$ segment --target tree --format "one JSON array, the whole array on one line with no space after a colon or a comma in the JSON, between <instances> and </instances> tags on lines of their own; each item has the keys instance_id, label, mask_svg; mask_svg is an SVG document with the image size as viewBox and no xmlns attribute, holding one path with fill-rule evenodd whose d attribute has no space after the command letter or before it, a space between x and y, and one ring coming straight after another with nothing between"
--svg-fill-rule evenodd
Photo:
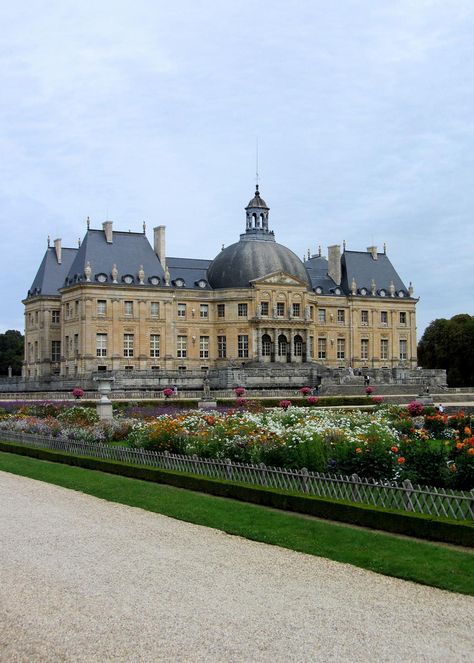
<instances>
[{"instance_id":1,"label":"tree","mask_svg":"<svg viewBox=\"0 0 474 663\"><path fill-rule=\"evenodd\" d=\"M466 314L459 314L449 319L436 319L427 327L418 345L418 361L425 368L443 368L447 370L447 379L449 387L457 387L474 386L474 316Z\"/></svg>"},{"instance_id":2,"label":"tree","mask_svg":"<svg viewBox=\"0 0 474 663\"><path fill-rule=\"evenodd\" d=\"M8 330L4 333L0 334L0 375L8 375L8 369L11 365L13 375L21 375L22 362L24 357L24 338L20 331L14 330Z\"/></svg>"}]
</instances>

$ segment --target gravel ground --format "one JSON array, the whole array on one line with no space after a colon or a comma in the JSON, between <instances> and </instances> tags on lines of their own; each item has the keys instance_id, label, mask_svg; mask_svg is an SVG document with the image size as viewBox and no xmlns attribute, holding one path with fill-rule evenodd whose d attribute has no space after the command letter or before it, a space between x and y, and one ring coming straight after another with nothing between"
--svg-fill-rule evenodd
<instances>
[{"instance_id":1,"label":"gravel ground","mask_svg":"<svg viewBox=\"0 0 474 663\"><path fill-rule=\"evenodd\" d=\"M101 500L55 486L0 472L0 662L169 662L209 663L378 662L472 662L474 599L374 574L351 566L241 539L215 530L181 522L163 516Z\"/></svg>"}]
</instances>

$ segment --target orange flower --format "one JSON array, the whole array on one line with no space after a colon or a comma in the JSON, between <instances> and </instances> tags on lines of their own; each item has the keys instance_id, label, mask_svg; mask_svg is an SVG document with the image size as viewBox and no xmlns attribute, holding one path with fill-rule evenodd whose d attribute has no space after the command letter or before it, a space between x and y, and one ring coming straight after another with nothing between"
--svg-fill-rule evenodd
<instances>
[{"instance_id":1,"label":"orange flower","mask_svg":"<svg viewBox=\"0 0 474 663\"><path fill-rule=\"evenodd\" d=\"M399 457L398 459L398 463L400 464L404 464L405 462L405 458L403 457Z\"/></svg>"},{"instance_id":2,"label":"orange flower","mask_svg":"<svg viewBox=\"0 0 474 663\"><path fill-rule=\"evenodd\" d=\"M355 450L355 452L358 454L362 452L360 451L362 451L360 447L357 447Z\"/></svg>"},{"instance_id":3,"label":"orange flower","mask_svg":"<svg viewBox=\"0 0 474 663\"><path fill-rule=\"evenodd\" d=\"M471 430L470 428L466 426L464 429L464 433L468 436L472 435L471 434Z\"/></svg>"},{"instance_id":4,"label":"orange flower","mask_svg":"<svg viewBox=\"0 0 474 663\"><path fill-rule=\"evenodd\" d=\"M392 446L391 449L391 451L395 453L398 452L398 447L394 446Z\"/></svg>"},{"instance_id":5,"label":"orange flower","mask_svg":"<svg viewBox=\"0 0 474 663\"><path fill-rule=\"evenodd\" d=\"M467 453L470 455L474 455L474 447L470 447L472 448L469 448Z\"/></svg>"},{"instance_id":6,"label":"orange flower","mask_svg":"<svg viewBox=\"0 0 474 663\"><path fill-rule=\"evenodd\" d=\"M464 445L462 444L464 443L459 442L456 444L456 448L458 449L462 449Z\"/></svg>"}]
</instances>

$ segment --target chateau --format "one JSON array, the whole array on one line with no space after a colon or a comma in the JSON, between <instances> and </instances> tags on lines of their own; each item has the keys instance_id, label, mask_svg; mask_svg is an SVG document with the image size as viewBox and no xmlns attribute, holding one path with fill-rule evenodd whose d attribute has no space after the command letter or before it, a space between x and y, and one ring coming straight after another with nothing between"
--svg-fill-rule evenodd
<instances>
[{"instance_id":1,"label":"chateau","mask_svg":"<svg viewBox=\"0 0 474 663\"><path fill-rule=\"evenodd\" d=\"M116 231L111 221L104 222L101 229L88 228L78 248L63 248L59 238L49 245L25 301L25 356L23 378L37 381L52 375L85 377L96 371L156 371L213 369L246 364L252 367L278 363L293 364L311 363L331 368L343 367L364 370L382 368L416 368L416 303L411 286L405 286L385 253L372 246L365 251L350 251L337 245L329 246L327 258L320 251L301 260L289 249L276 242L273 231L269 229L269 208L257 190L245 209L245 228L238 242L224 249L212 260L167 257L165 251L165 226L155 227L153 247L144 233Z\"/></svg>"}]
</instances>

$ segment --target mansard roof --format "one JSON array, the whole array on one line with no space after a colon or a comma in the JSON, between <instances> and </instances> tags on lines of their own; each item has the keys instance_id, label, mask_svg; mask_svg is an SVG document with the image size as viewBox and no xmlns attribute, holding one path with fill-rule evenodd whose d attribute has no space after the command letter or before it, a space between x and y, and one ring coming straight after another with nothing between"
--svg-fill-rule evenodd
<instances>
[{"instance_id":1,"label":"mansard roof","mask_svg":"<svg viewBox=\"0 0 474 663\"><path fill-rule=\"evenodd\" d=\"M32 297L40 295L45 296L59 296L58 290L64 285L65 279L76 256L78 248L62 248L61 255L61 263L58 263L55 248L53 247L48 247L27 296Z\"/></svg>"}]
</instances>

